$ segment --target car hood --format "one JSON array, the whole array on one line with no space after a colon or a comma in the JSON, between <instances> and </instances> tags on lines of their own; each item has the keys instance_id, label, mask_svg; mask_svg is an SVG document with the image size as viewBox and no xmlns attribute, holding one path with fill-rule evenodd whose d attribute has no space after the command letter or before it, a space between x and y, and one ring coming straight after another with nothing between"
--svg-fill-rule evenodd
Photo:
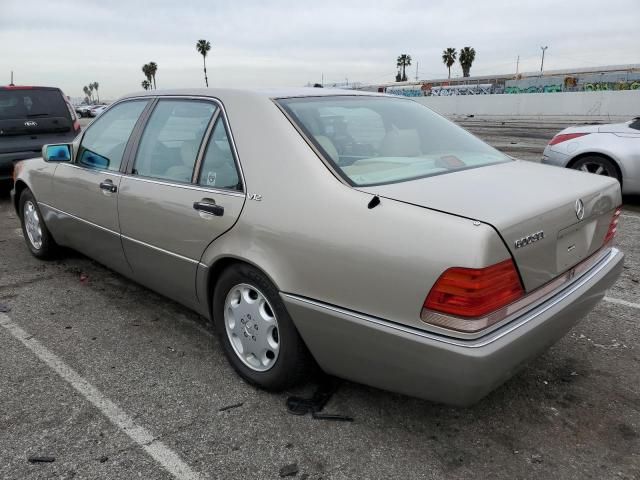
<instances>
[{"instance_id":1,"label":"car hood","mask_svg":"<svg viewBox=\"0 0 640 480\"><path fill-rule=\"evenodd\" d=\"M612 179L586 173L516 160L506 163L454 172L406 182L358 188L382 198L388 198L490 224L499 233L517 264L526 289L530 291L553 279L599 249L607 232L613 209L621 204L620 188L618 182ZM543 231L543 238L521 247L515 247L516 242ZM579 200L583 201L585 213L582 220L577 219L575 203Z\"/></svg>"}]
</instances>

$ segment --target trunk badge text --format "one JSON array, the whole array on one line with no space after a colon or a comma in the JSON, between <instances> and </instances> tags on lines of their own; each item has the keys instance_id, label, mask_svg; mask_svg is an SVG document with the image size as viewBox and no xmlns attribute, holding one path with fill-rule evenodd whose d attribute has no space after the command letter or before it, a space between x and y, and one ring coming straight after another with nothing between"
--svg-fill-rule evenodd
<instances>
[{"instance_id":1,"label":"trunk badge text","mask_svg":"<svg viewBox=\"0 0 640 480\"><path fill-rule=\"evenodd\" d=\"M543 230L538 232L534 233L522 238L515 241L515 248L517 249L529 245L538 241L544 238L544 234Z\"/></svg>"},{"instance_id":2,"label":"trunk badge text","mask_svg":"<svg viewBox=\"0 0 640 480\"><path fill-rule=\"evenodd\" d=\"M577 199L575 205L575 210L576 216L578 220L582 220L584 217L585 211L583 202L581 199Z\"/></svg>"},{"instance_id":3,"label":"trunk badge text","mask_svg":"<svg viewBox=\"0 0 640 480\"><path fill-rule=\"evenodd\" d=\"M261 194L257 194L253 193L255 194L250 194L249 197L250 200L258 201L262 201L262 196Z\"/></svg>"},{"instance_id":4,"label":"trunk badge text","mask_svg":"<svg viewBox=\"0 0 640 480\"><path fill-rule=\"evenodd\" d=\"M27 127L34 127L38 126L38 123L34 121L25 121L24 124Z\"/></svg>"}]
</instances>

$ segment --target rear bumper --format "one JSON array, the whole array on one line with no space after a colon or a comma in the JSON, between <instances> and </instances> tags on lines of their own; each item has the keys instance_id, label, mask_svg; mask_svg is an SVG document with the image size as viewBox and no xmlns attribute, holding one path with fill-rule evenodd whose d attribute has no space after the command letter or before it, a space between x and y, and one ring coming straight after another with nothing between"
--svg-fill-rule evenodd
<instances>
[{"instance_id":1,"label":"rear bumper","mask_svg":"<svg viewBox=\"0 0 640 480\"><path fill-rule=\"evenodd\" d=\"M553 165L562 167L566 167L566 166L571 158L570 156L553 150L548 146L544 150L541 163L549 165Z\"/></svg>"},{"instance_id":2,"label":"rear bumper","mask_svg":"<svg viewBox=\"0 0 640 480\"><path fill-rule=\"evenodd\" d=\"M532 309L521 314L511 322L483 337L467 341L441 336L370 316L360 314L289 294L281 294L289 312L303 339L321 368L327 373L372 386L438 402L462 406L472 405L509 378L530 359L539 355L563 336L600 301L621 272L624 255L613 247L597 264L563 289L552 294Z\"/></svg>"}]
</instances>

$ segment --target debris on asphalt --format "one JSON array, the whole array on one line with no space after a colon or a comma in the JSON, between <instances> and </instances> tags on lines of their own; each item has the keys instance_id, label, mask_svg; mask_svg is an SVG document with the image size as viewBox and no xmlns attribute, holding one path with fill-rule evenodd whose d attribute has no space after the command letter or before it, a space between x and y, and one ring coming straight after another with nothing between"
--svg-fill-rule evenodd
<instances>
[{"instance_id":1,"label":"debris on asphalt","mask_svg":"<svg viewBox=\"0 0 640 480\"><path fill-rule=\"evenodd\" d=\"M238 408L244 405L244 402L238 402L240 403L233 404L219 408L219 412L221 412L233 409Z\"/></svg>"},{"instance_id":2,"label":"debris on asphalt","mask_svg":"<svg viewBox=\"0 0 640 480\"><path fill-rule=\"evenodd\" d=\"M100 457L99 462L101 463L105 463L108 459L109 457L105 455L104 455Z\"/></svg>"},{"instance_id":3,"label":"debris on asphalt","mask_svg":"<svg viewBox=\"0 0 640 480\"><path fill-rule=\"evenodd\" d=\"M299 472L299 468L296 462L292 464L286 465L281 468L279 473L280 477L284 477L295 476Z\"/></svg>"},{"instance_id":4,"label":"debris on asphalt","mask_svg":"<svg viewBox=\"0 0 640 480\"><path fill-rule=\"evenodd\" d=\"M55 457L51 456L29 456L27 460L31 463L51 463L55 461Z\"/></svg>"},{"instance_id":5,"label":"debris on asphalt","mask_svg":"<svg viewBox=\"0 0 640 480\"><path fill-rule=\"evenodd\" d=\"M83 273L81 273L80 276L80 282L85 283L87 283L89 279L89 276L87 274Z\"/></svg>"},{"instance_id":6,"label":"debris on asphalt","mask_svg":"<svg viewBox=\"0 0 640 480\"><path fill-rule=\"evenodd\" d=\"M344 415L338 414L320 413L337 390L340 382L334 377L328 377L320 382L316 390L311 398L306 398L294 396L289 397L286 402L288 412L295 415L303 415L310 413L312 418L320 420L329 420L351 422L355 421L352 417Z\"/></svg>"},{"instance_id":7,"label":"debris on asphalt","mask_svg":"<svg viewBox=\"0 0 640 480\"><path fill-rule=\"evenodd\" d=\"M531 461L534 463L542 463L542 455L537 454L533 454L532 456L531 454Z\"/></svg>"},{"instance_id":8,"label":"debris on asphalt","mask_svg":"<svg viewBox=\"0 0 640 480\"><path fill-rule=\"evenodd\" d=\"M9 305L2 303L0 303L0 313L7 313L11 311L11 307Z\"/></svg>"},{"instance_id":9,"label":"debris on asphalt","mask_svg":"<svg viewBox=\"0 0 640 480\"><path fill-rule=\"evenodd\" d=\"M336 421L353 422L354 418L350 416L339 414L330 414L326 413L312 412L312 418L320 420L331 420Z\"/></svg>"}]
</instances>

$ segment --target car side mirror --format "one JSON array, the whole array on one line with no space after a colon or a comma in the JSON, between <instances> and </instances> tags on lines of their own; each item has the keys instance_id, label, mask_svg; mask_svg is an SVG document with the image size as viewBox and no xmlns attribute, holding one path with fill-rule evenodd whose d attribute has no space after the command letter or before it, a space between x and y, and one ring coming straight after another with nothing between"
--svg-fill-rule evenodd
<instances>
[{"instance_id":1,"label":"car side mirror","mask_svg":"<svg viewBox=\"0 0 640 480\"><path fill-rule=\"evenodd\" d=\"M67 162L71 161L71 146L68 144L59 144L55 145L44 145L42 149L42 155L43 159L47 162Z\"/></svg>"}]
</instances>

